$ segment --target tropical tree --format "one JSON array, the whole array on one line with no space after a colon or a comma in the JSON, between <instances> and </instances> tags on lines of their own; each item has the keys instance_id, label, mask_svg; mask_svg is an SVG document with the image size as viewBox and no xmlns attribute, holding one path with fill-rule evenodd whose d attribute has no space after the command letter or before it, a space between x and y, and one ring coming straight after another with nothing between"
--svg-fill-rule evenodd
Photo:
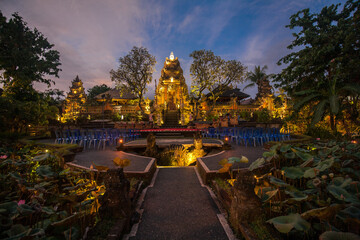
<instances>
[{"instance_id":1,"label":"tropical tree","mask_svg":"<svg viewBox=\"0 0 360 240\"><path fill-rule=\"evenodd\" d=\"M190 69L190 74L192 78L191 91L191 95L194 101L195 116L198 116L198 107L205 94L203 93L207 92L212 105L207 112L208 115L212 111L219 96L226 90L233 87L238 83L243 82L246 68L242 65L240 61L234 60L225 61L221 57L217 56L210 50L195 50L190 55L193 59Z\"/></svg>"},{"instance_id":2,"label":"tropical tree","mask_svg":"<svg viewBox=\"0 0 360 240\"><path fill-rule=\"evenodd\" d=\"M0 69L2 73L0 81L3 85L4 90L3 94L10 95L14 95L19 98L26 98L28 92L32 92L33 84L35 82L45 83L49 86L55 82L47 77L51 76L58 77L59 69L60 64L59 59L59 52L52 49L54 45L49 43L45 37L37 29L31 30L23 20L17 13L14 13L8 22L6 18L0 11Z\"/></svg>"},{"instance_id":3,"label":"tropical tree","mask_svg":"<svg viewBox=\"0 0 360 240\"><path fill-rule=\"evenodd\" d=\"M87 101L91 103L95 103L96 102L95 99L96 96L105 92L112 89L105 84L101 84L103 85L96 85L88 90Z\"/></svg>"},{"instance_id":4,"label":"tropical tree","mask_svg":"<svg viewBox=\"0 0 360 240\"><path fill-rule=\"evenodd\" d=\"M312 14L309 9L305 9L291 16L290 23L287 27L291 29L300 29L294 33L295 40L287 47L290 49L301 49L293 52L279 60L278 64L286 64L287 66L276 78L277 86L285 89L297 104L294 106L297 111L308 105L313 113L313 124L323 119L326 115L330 116L330 125L333 131L336 131L336 122L344 117L345 103L349 101L354 103L347 107L347 109L351 108L351 113L358 115L357 107L359 98L360 68L358 67L360 63L360 36L359 32L360 28L360 20L359 1L348 0L341 11L338 10L340 4L324 7L321 12Z\"/></svg>"},{"instance_id":5,"label":"tropical tree","mask_svg":"<svg viewBox=\"0 0 360 240\"><path fill-rule=\"evenodd\" d=\"M260 68L260 66L256 66L254 67L254 71L251 71L247 73L246 80L250 81L251 82L242 89L244 90L248 88L254 87L255 85L259 85L260 81L265 80L267 76L265 72L268 68L266 64L264 67Z\"/></svg>"},{"instance_id":6,"label":"tropical tree","mask_svg":"<svg viewBox=\"0 0 360 240\"><path fill-rule=\"evenodd\" d=\"M138 105L142 113L144 113L141 103L145 94L147 90L147 86L152 80L152 73L154 72L155 68L156 61L155 57L150 54L146 48L142 47L138 47L134 46L130 52L125 56L119 59L120 64L117 70L111 70L110 72L111 80L116 82L117 85L121 92L130 92L137 96L138 100Z\"/></svg>"},{"instance_id":7,"label":"tropical tree","mask_svg":"<svg viewBox=\"0 0 360 240\"><path fill-rule=\"evenodd\" d=\"M33 85L35 82L44 83L50 86L54 81L49 78L51 76L58 77L59 67L61 65L59 61L59 52L52 49L54 45L49 43L45 37L35 28L34 30L30 29L20 16L15 12L9 20L0 12L0 82L3 86L3 90L0 97L0 123L2 130L20 133L30 124L47 124L47 119L56 117L56 108L49 105L48 98L34 89Z\"/></svg>"}]
</instances>

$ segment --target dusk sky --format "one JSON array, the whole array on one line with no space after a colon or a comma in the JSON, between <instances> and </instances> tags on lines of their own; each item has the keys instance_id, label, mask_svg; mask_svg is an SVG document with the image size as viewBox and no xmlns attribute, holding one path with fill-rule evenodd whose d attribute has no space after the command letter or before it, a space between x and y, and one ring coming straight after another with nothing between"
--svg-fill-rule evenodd
<instances>
[{"instance_id":1,"label":"dusk sky","mask_svg":"<svg viewBox=\"0 0 360 240\"><path fill-rule=\"evenodd\" d=\"M216 1L194 0L170 1L133 0L0 0L0 8L4 15L9 18L13 12L18 12L31 28L35 27L47 37L49 42L55 45L54 49L60 52L61 69L60 78L55 79L56 85L51 88L59 88L67 93L72 80L78 75L83 81L86 90L95 85L104 83L112 87L116 84L111 81L109 71L118 67L118 59L128 53L133 46L142 46L147 48L151 54L155 56L157 61L154 79L159 79L161 70L166 57L173 51L175 56L178 57L186 80L190 88L191 82L189 71L192 59L188 56L193 50L207 49L227 60L235 59L240 61L251 70L257 65L268 65L268 74L278 72L283 68L276 65L277 61L289 52L286 47L290 44L293 38L290 30L284 27L289 23L289 17L296 12L308 7L313 12L319 12L324 6L336 3L345 3L345 1L321 0L314 1L308 0L260 0L250 1L242 0ZM147 96L152 98L154 94L154 82L149 85ZM258 89L254 88L244 91L254 97ZM46 85L39 85L37 89L44 90ZM242 90L246 83L239 86Z\"/></svg>"}]
</instances>

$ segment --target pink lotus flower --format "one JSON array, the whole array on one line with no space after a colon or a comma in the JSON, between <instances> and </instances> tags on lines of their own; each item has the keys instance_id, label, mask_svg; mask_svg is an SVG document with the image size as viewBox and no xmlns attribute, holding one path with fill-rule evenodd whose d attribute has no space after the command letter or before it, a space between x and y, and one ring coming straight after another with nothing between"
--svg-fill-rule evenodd
<instances>
[{"instance_id":1,"label":"pink lotus flower","mask_svg":"<svg viewBox=\"0 0 360 240\"><path fill-rule=\"evenodd\" d=\"M8 156L6 155L0 155L0 159L7 159Z\"/></svg>"},{"instance_id":2,"label":"pink lotus flower","mask_svg":"<svg viewBox=\"0 0 360 240\"><path fill-rule=\"evenodd\" d=\"M25 204L25 200L21 200L18 202L18 206Z\"/></svg>"}]
</instances>

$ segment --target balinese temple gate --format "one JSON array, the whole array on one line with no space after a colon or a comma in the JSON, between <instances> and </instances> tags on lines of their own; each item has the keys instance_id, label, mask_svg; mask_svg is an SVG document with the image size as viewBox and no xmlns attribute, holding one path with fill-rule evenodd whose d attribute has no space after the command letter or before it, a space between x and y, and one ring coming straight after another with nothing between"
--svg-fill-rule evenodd
<instances>
[{"instance_id":1,"label":"balinese temple gate","mask_svg":"<svg viewBox=\"0 0 360 240\"><path fill-rule=\"evenodd\" d=\"M163 125L169 127L175 127L179 125L186 125L189 121L190 108L189 105L189 97L188 90L180 63L177 56L175 59L172 51L170 57L165 59L164 66L161 71L161 76L159 80L159 84L156 86L155 99L155 112L156 120L158 125Z\"/></svg>"}]
</instances>

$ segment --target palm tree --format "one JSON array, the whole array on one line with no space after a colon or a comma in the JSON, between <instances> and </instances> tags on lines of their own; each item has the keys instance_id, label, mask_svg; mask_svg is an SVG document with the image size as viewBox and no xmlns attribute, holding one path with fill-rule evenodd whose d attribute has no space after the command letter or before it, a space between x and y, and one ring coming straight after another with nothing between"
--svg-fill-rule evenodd
<instances>
[{"instance_id":1,"label":"palm tree","mask_svg":"<svg viewBox=\"0 0 360 240\"><path fill-rule=\"evenodd\" d=\"M260 68L260 64L259 66L255 66L253 72L248 72L247 77L247 81L248 79L251 83L245 86L243 90L248 89L246 88L254 87L256 83L258 85L262 80L266 79L267 75L265 72L268 68L266 64L264 67Z\"/></svg>"}]
</instances>

